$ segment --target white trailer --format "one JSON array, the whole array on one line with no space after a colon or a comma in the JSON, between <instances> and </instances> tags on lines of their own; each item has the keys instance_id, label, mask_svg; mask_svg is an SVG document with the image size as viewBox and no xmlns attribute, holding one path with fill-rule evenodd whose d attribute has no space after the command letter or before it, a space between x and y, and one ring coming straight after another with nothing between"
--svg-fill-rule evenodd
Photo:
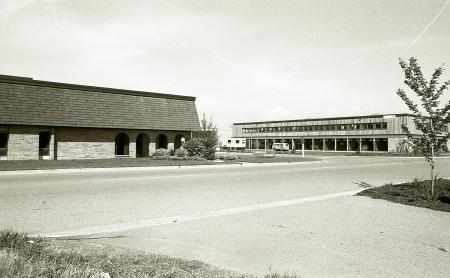
<instances>
[{"instance_id":1,"label":"white trailer","mask_svg":"<svg viewBox=\"0 0 450 278\"><path fill-rule=\"evenodd\" d=\"M242 150L246 149L246 139L244 138L228 138L224 144L222 145L222 149L235 150Z\"/></svg>"}]
</instances>

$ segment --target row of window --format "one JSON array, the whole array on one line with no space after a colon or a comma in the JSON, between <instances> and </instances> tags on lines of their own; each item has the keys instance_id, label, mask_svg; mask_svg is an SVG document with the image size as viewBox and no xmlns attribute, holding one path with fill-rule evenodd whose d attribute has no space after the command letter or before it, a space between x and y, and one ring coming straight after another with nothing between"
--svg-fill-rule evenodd
<instances>
[{"instance_id":1,"label":"row of window","mask_svg":"<svg viewBox=\"0 0 450 278\"><path fill-rule=\"evenodd\" d=\"M235 140L236 145L237 144L240 144L242 140L242 143L245 143L245 139L241 140ZM231 144L233 142L231 141L233 140L229 139L227 140L228 144Z\"/></svg>"},{"instance_id":2,"label":"row of window","mask_svg":"<svg viewBox=\"0 0 450 278\"><path fill-rule=\"evenodd\" d=\"M320 125L293 126L268 127L243 128L243 133L258 133L279 132L291 132L314 131L330 131L353 130L366 130L383 129L387 129L387 122L380 122L378 123L372 123L350 124L342 124Z\"/></svg>"},{"instance_id":3,"label":"row of window","mask_svg":"<svg viewBox=\"0 0 450 278\"><path fill-rule=\"evenodd\" d=\"M115 139L115 155L120 156L125 156L129 155L129 144L130 140L128 135L124 133L119 133ZM136 153L138 157L143 157L148 156L149 147L150 139L148 135L144 134L140 134L136 139ZM49 156L50 148L50 132L39 132L39 157L44 157ZM8 145L9 133L0 133L0 156L7 156L8 150ZM167 136L163 134L159 134L156 138L156 149L162 148L167 149L168 147L168 140ZM182 135L177 135L174 139L174 145L175 149L181 147L185 139Z\"/></svg>"},{"instance_id":4,"label":"row of window","mask_svg":"<svg viewBox=\"0 0 450 278\"><path fill-rule=\"evenodd\" d=\"M124 133L119 133L115 139L115 156L129 156L129 145L130 141L128 135ZM136 157L145 157L149 155L149 151L150 137L146 134L139 134L136 139ZM159 134L156 138L155 142L156 144L156 149L167 149L169 141L167 136L163 134ZM181 135L177 135L174 139L174 148L176 149L180 148L185 141L185 138Z\"/></svg>"},{"instance_id":5,"label":"row of window","mask_svg":"<svg viewBox=\"0 0 450 278\"><path fill-rule=\"evenodd\" d=\"M388 151L388 138L314 138L304 139L303 144L302 143L302 139L288 139L284 140L283 150L300 150L304 148L304 150L340 151ZM252 139L247 140L246 149L278 149L282 141L281 139Z\"/></svg>"},{"instance_id":6,"label":"row of window","mask_svg":"<svg viewBox=\"0 0 450 278\"><path fill-rule=\"evenodd\" d=\"M38 147L39 157L45 157L49 155L50 136L50 132L46 131L39 133L39 145ZM0 133L0 157L6 157L8 152L8 144L9 134L7 133Z\"/></svg>"}]
</instances>

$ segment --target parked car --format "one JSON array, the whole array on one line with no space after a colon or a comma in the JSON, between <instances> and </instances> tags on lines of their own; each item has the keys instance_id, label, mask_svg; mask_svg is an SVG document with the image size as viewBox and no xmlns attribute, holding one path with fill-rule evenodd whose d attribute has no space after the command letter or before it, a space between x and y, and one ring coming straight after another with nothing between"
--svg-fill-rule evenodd
<instances>
[{"instance_id":1,"label":"parked car","mask_svg":"<svg viewBox=\"0 0 450 278\"><path fill-rule=\"evenodd\" d=\"M289 144L287 143L273 143L272 148L272 150L277 151L289 151Z\"/></svg>"}]
</instances>

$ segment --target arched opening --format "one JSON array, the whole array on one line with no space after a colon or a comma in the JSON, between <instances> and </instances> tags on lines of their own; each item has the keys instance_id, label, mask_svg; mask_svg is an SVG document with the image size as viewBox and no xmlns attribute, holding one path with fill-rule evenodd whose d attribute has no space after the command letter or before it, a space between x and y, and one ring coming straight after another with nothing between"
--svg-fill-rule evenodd
<instances>
[{"instance_id":1,"label":"arched opening","mask_svg":"<svg viewBox=\"0 0 450 278\"><path fill-rule=\"evenodd\" d=\"M183 135L180 134L176 136L174 140L174 149L176 150L181 147L184 143L185 141L185 137L184 139Z\"/></svg>"},{"instance_id":2,"label":"arched opening","mask_svg":"<svg viewBox=\"0 0 450 278\"><path fill-rule=\"evenodd\" d=\"M116 136L115 141L115 155L118 156L128 156L129 154L129 136L123 133L120 133Z\"/></svg>"},{"instance_id":3,"label":"arched opening","mask_svg":"<svg viewBox=\"0 0 450 278\"><path fill-rule=\"evenodd\" d=\"M7 158L8 150L8 143L9 135L6 133L0 133L0 160L6 159Z\"/></svg>"},{"instance_id":4,"label":"arched opening","mask_svg":"<svg viewBox=\"0 0 450 278\"><path fill-rule=\"evenodd\" d=\"M168 147L168 141L167 136L163 134L159 134L156 139L156 149L161 149L159 148L167 149Z\"/></svg>"},{"instance_id":5,"label":"arched opening","mask_svg":"<svg viewBox=\"0 0 450 278\"><path fill-rule=\"evenodd\" d=\"M50 158L50 132L46 131L39 133L39 159L41 159L46 160Z\"/></svg>"},{"instance_id":6,"label":"arched opening","mask_svg":"<svg viewBox=\"0 0 450 278\"><path fill-rule=\"evenodd\" d=\"M149 148L150 140L148 135L144 134L139 134L136 139L136 157L147 157L149 154Z\"/></svg>"}]
</instances>

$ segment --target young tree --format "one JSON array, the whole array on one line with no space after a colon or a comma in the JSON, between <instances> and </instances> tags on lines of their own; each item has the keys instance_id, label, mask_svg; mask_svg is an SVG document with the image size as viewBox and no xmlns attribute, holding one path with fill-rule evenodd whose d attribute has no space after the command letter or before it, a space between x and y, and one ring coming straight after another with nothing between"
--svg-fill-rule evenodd
<instances>
[{"instance_id":1,"label":"young tree","mask_svg":"<svg viewBox=\"0 0 450 278\"><path fill-rule=\"evenodd\" d=\"M416 145L423 154L430 166L431 178L431 194L434 195L435 180L434 171L436 163L435 156L439 154L439 151L443 149L447 139L442 134L450 121L450 101L441 107L440 104L440 98L448 88L450 80L445 82L439 86L439 80L444 70L442 66L437 68L432 75L431 79L428 83L424 77L421 69L417 62L417 58L411 57L409 60L409 64L400 58L399 61L400 65L403 70L405 78L404 83L416 94L420 101L421 108L408 97L404 90L398 88L397 93L405 103L414 116L414 122L417 128L421 133L419 140L413 136L406 126L401 127L407 134L409 139L415 142Z\"/></svg>"},{"instance_id":2,"label":"young tree","mask_svg":"<svg viewBox=\"0 0 450 278\"><path fill-rule=\"evenodd\" d=\"M200 123L201 131L195 133L195 138L200 139L203 144L205 149L203 156L207 159L211 160L215 158L215 152L217 145L218 147L219 139L218 130L211 116L207 119L204 113L202 119Z\"/></svg>"}]
</instances>

